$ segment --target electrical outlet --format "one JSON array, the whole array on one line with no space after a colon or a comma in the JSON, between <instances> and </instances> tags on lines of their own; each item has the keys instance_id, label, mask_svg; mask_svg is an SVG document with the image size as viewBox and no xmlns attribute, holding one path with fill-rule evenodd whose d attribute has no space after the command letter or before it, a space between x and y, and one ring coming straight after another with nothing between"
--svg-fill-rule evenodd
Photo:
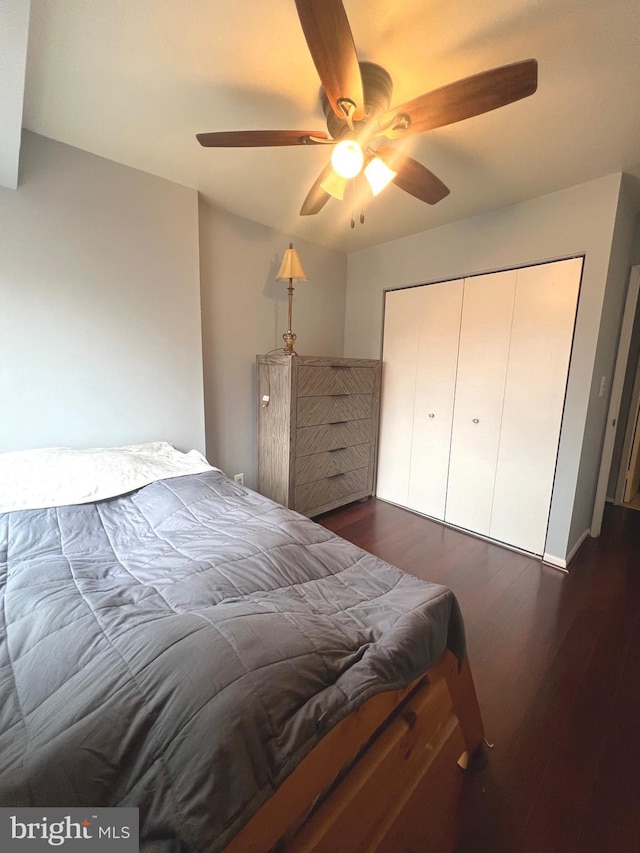
<instances>
[{"instance_id":1,"label":"electrical outlet","mask_svg":"<svg viewBox=\"0 0 640 853\"><path fill-rule=\"evenodd\" d=\"M234 481L239 484L244 485L244 473L238 473L234 475Z\"/></svg>"}]
</instances>

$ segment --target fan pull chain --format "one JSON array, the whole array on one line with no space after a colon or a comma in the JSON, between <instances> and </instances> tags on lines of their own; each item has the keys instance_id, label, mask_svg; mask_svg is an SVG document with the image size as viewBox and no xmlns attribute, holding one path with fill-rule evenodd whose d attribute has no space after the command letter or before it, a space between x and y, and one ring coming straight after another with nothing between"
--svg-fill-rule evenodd
<instances>
[{"instance_id":1,"label":"fan pull chain","mask_svg":"<svg viewBox=\"0 0 640 853\"><path fill-rule=\"evenodd\" d=\"M351 185L351 216L350 225L353 230L356 224L355 217L355 206L356 198L355 181L353 181ZM364 191L361 194L361 209L359 217L360 224L364 224L365 220L364 199ZM363 190L364 188L364 180L363 182Z\"/></svg>"},{"instance_id":2,"label":"fan pull chain","mask_svg":"<svg viewBox=\"0 0 640 853\"><path fill-rule=\"evenodd\" d=\"M354 215L355 203L355 181L353 181L351 185L351 220L350 224L352 229L356 228L355 227L355 219Z\"/></svg>"}]
</instances>

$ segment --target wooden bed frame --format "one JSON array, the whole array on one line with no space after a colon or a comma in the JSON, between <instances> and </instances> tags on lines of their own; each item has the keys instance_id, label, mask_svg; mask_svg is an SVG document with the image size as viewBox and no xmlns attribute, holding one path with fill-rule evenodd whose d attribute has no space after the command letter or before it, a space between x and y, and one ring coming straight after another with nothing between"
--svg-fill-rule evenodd
<instances>
[{"instance_id":1,"label":"wooden bed frame","mask_svg":"<svg viewBox=\"0 0 640 853\"><path fill-rule=\"evenodd\" d=\"M482 751L484 732L468 659L461 664L447 651L437 665L403 689L378 694L332 729L309 754L226 848L226 853L264 853L268 851L334 851L396 853L448 853L456 843L456 808L465 766Z\"/></svg>"}]
</instances>

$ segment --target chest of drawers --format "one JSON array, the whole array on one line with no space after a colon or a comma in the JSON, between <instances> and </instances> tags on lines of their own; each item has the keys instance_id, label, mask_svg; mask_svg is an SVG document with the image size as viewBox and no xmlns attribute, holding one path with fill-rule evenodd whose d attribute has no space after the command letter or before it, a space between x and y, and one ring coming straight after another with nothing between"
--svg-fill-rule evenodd
<instances>
[{"instance_id":1,"label":"chest of drawers","mask_svg":"<svg viewBox=\"0 0 640 853\"><path fill-rule=\"evenodd\" d=\"M379 360L276 355L257 356L258 420L257 434L258 454L258 491L263 494L307 516L312 516L372 494L377 443L381 364Z\"/></svg>"}]
</instances>

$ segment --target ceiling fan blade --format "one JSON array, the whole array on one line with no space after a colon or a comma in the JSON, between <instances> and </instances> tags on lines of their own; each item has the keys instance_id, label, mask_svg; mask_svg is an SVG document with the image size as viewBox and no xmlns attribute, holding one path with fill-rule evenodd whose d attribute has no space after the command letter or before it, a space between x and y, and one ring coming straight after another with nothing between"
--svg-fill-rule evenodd
<instances>
[{"instance_id":1,"label":"ceiling fan blade","mask_svg":"<svg viewBox=\"0 0 640 853\"><path fill-rule=\"evenodd\" d=\"M312 215L317 214L325 205L331 196L322 188L321 184L330 176L333 171L330 161L322 171L310 189L304 201L300 211L300 216Z\"/></svg>"},{"instance_id":2,"label":"ceiling fan blade","mask_svg":"<svg viewBox=\"0 0 640 853\"><path fill-rule=\"evenodd\" d=\"M537 61L532 58L479 73L427 93L390 110L380 120L383 134L391 138L411 133L421 132L454 123L498 108L533 94L537 87Z\"/></svg>"},{"instance_id":3,"label":"ceiling fan blade","mask_svg":"<svg viewBox=\"0 0 640 853\"><path fill-rule=\"evenodd\" d=\"M438 177L417 161L412 158L389 146L383 146L376 151L376 155L381 158L386 165L397 173L393 181L397 186L420 200L432 205L437 203L449 194L450 190Z\"/></svg>"},{"instance_id":4,"label":"ceiling fan blade","mask_svg":"<svg viewBox=\"0 0 640 853\"><path fill-rule=\"evenodd\" d=\"M309 131L273 130L251 130L247 131L235 131L204 133L196 134L196 138L203 147L253 147L286 146L316 144L316 140L329 140L328 134L324 132Z\"/></svg>"},{"instance_id":5,"label":"ceiling fan blade","mask_svg":"<svg viewBox=\"0 0 640 853\"><path fill-rule=\"evenodd\" d=\"M346 119L349 103L353 104L354 110L351 116L353 120L360 120L364 115L364 99L361 75L356 50L347 16L341 0L296 0L296 6L307 44L325 92L335 114L342 119ZM340 106L342 101L345 105L346 110Z\"/></svg>"}]
</instances>

